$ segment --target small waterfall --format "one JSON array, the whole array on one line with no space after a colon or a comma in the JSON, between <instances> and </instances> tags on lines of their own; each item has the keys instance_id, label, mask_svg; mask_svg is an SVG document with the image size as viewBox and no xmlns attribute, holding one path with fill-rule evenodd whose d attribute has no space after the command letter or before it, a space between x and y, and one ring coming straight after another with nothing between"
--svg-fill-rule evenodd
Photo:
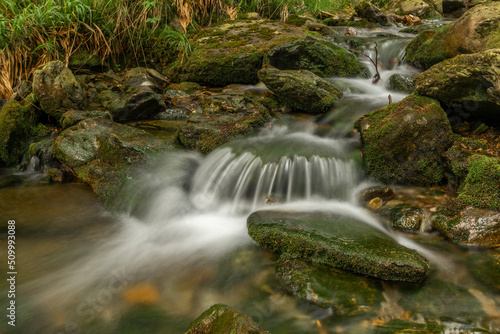
<instances>
[{"instance_id":1,"label":"small waterfall","mask_svg":"<svg viewBox=\"0 0 500 334\"><path fill-rule=\"evenodd\" d=\"M40 171L40 160L38 157L34 156L32 156L27 166L26 172L30 173L34 173L35 172Z\"/></svg>"},{"instance_id":2,"label":"small waterfall","mask_svg":"<svg viewBox=\"0 0 500 334\"><path fill-rule=\"evenodd\" d=\"M354 161L349 160L345 148L341 147L338 141L323 139L306 134L290 134L280 137L260 138L256 140L246 140L217 150L210 155L195 173L191 192L192 202L199 208L208 208L216 206L219 202L230 202L232 212L248 212L262 205L267 201L289 202L295 200L318 198L327 198L346 199L349 191L356 185L360 178L360 172ZM277 146L282 146L285 150L279 150L280 154L274 156L265 150L275 150ZM244 148L242 144L246 144L246 151L239 152ZM291 154L291 152L300 152L300 154ZM325 153L334 154L325 156Z\"/></svg>"}]
</instances>

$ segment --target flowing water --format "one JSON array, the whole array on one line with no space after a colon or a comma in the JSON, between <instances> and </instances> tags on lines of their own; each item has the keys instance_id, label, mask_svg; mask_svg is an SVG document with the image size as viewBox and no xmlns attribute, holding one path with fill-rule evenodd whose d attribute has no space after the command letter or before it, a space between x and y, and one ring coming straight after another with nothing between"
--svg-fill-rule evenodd
<instances>
[{"instance_id":1,"label":"flowing water","mask_svg":"<svg viewBox=\"0 0 500 334\"><path fill-rule=\"evenodd\" d=\"M356 193L373 182L365 178L359 163L359 140L351 134L353 122L365 113L387 105L389 94L395 103L406 95L386 89L387 80L393 73L415 74L416 70L404 64L395 64L394 58L402 59L404 46L411 39L407 36L379 37L380 31L363 30L358 38L336 42L351 43L355 40L359 49L374 58L373 40L377 40L381 69L381 81L375 85L368 79L330 79L343 87L344 97L331 112L318 119L307 116L277 122L254 137L228 144L205 157L191 152L171 152L158 159L155 165L135 176L120 196L122 211L110 213L99 205L88 188L80 184L47 185L35 173L40 167L40 161L29 160L28 173L15 175L0 171L1 180L12 180L0 187L0 214L2 221L16 218L18 253L17 327L13 330L0 319L0 331L25 333L184 333L191 321L213 304L224 303L247 314L272 333L372 333L377 325L396 319L440 323L449 333L476 332L477 327L494 332L500 329L500 297L486 289L472 277L467 268L467 256L477 251L457 248L433 234L415 235L411 238L392 232L377 218L357 204ZM246 216L259 208L279 210L325 210L350 216L382 231L404 245L417 250L429 258L436 269L421 290L432 291L434 285L443 282L457 288L440 289L439 294L422 292L422 301L416 309L401 307L405 299L415 298L414 287L405 284L385 282L380 288L385 300L373 313L344 317L286 295L277 286L272 255L256 246L247 234ZM241 88L258 92L266 89L259 86ZM374 68L364 56L359 56L373 72ZM6 294L1 294L0 303L6 305ZM395 34L391 29L381 32ZM2 291L8 286L1 282Z\"/></svg>"}]
</instances>

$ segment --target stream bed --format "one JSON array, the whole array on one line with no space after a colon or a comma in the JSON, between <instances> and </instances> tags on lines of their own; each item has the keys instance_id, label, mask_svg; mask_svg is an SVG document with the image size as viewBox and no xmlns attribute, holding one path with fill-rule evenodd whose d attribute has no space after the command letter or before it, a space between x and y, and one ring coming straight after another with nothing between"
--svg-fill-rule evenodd
<instances>
[{"instance_id":1,"label":"stream bed","mask_svg":"<svg viewBox=\"0 0 500 334\"><path fill-rule=\"evenodd\" d=\"M259 209L286 210L325 210L352 217L383 230L387 229L387 223L357 203L359 191L377 183L364 175L359 160L359 140L351 129L354 121L364 114L386 105L403 99L406 94L389 90L386 85L392 73L414 75L419 71L402 63L404 47L414 35L398 34L396 30L360 30L359 37L335 38L338 43L346 43L374 57L373 41L377 41L380 63L381 81L375 85L368 79L331 78L344 90L344 98L329 112L318 118L308 115L287 116L274 122L253 137L228 144L205 156L191 152L171 152L159 157L152 167L138 172L117 197L121 209L104 208L86 184L48 184L40 172L12 174L9 170L0 170L0 211L2 250L1 266L6 269L6 221L16 220L17 320L15 329L8 325L4 316L0 322L0 332L55 334L98 333L184 333L192 321L213 304L222 303L250 316L270 333L500 333L500 294L494 276L498 271L498 253L485 249L458 247L432 231L410 234L388 231L393 239L427 257L434 269L423 283L392 282L353 274L340 282L328 279L344 273L320 266L312 269L317 280L311 283L309 301L301 300L290 295L276 271L277 258L269 251L259 248L248 235L246 221L249 214ZM357 291L355 306L344 313L333 307L322 307L310 301L335 291ZM397 187L396 192L403 198L428 203L431 208L438 205L447 189ZM7 294L1 292L0 305L7 305ZM359 55L373 73L373 67L366 57ZM7 292L9 285L2 279L0 289ZM315 290L317 285L328 292Z\"/></svg>"}]
</instances>

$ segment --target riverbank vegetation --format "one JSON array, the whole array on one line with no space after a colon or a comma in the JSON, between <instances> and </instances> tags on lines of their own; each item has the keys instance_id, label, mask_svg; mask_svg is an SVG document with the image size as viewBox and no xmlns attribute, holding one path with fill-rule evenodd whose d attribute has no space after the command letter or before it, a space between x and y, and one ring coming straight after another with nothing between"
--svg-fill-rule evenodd
<instances>
[{"instance_id":1,"label":"riverbank vegetation","mask_svg":"<svg viewBox=\"0 0 500 334\"><path fill-rule=\"evenodd\" d=\"M0 75L0 97L7 98L12 94L14 86L21 80L27 80L38 66L49 61L59 59L69 65L70 59L114 64L115 70L127 65L165 64L177 58L186 56L190 51L189 35L220 20L233 19L244 13L257 12L261 17L266 18L286 20L289 15L309 13L315 15L322 13L331 13L351 7L354 0L331 1L323 0L155 0L42 0L0 0L0 67L4 69Z\"/></svg>"}]
</instances>

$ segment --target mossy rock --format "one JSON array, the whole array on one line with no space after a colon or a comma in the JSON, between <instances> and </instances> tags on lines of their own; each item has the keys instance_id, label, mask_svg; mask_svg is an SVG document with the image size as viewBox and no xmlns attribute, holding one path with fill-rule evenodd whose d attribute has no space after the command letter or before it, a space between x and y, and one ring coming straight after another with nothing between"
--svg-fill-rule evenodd
<instances>
[{"instance_id":1,"label":"mossy rock","mask_svg":"<svg viewBox=\"0 0 500 334\"><path fill-rule=\"evenodd\" d=\"M106 111L102 110L81 111L79 110L67 110L61 117L59 122L63 129L70 127L78 123L83 120L91 118L105 118L109 119L110 115Z\"/></svg>"},{"instance_id":2,"label":"mossy rock","mask_svg":"<svg viewBox=\"0 0 500 334\"><path fill-rule=\"evenodd\" d=\"M377 305L383 301L380 283L373 279L353 274L349 272L323 265L305 262L304 260L283 258L278 264L276 268L276 274L279 280L287 292L300 299L308 301L327 309L331 309L336 316L349 316L373 312L373 307Z\"/></svg>"},{"instance_id":3,"label":"mossy rock","mask_svg":"<svg viewBox=\"0 0 500 334\"><path fill-rule=\"evenodd\" d=\"M362 0L354 8L357 16L361 18L365 19L373 23L377 23L384 26L388 26L389 24L386 15L376 6L370 2Z\"/></svg>"},{"instance_id":4,"label":"mossy rock","mask_svg":"<svg viewBox=\"0 0 500 334\"><path fill-rule=\"evenodd\" d=\"M218 95L208 96L201 99L198 112L190 114L186 124L180 126L177 135L177 141L184 146L191 149L195 149L202 153L207 153L237 137L251 133L270 120L271 115L266 107L259 103L256 97L240 92L232 91L228 91Z\"/></svg>"},{"instance_id":5,"label":"mossy rock","mask_svg":"<svg viewBox=\"0 0 500 334\"><path fill-rule=\"evenodd\" d=\"M415 87L413 83L413 76L409 75L401 74L394 74L390 76L388 88L393 91L402 92L410 94L414 92L415 92Z\"/></svg>"},{"instance_id":6,"label":"mossy rock","mask_svg":"<svg viewBox=\"0 0 500 334\"><path fill-rule=\"evenodd\" d=\"M391 223L392 227L398 230L409 232L414 232L419 230L421 225L424 220L425 216L425 212L419 207L414 205L408 204L399 204L392 206L386 206L378 213L382 216L388 219Z\"/></svg>"},{"instance_id":7,"label":"mossy rock","mask_svg":"<svg viewBox=\"0 0 500 334\"><path fill-rule=\"evenodd\" d=\"M433 228L439 231L443 235L455 243L468 246L495 247L500 247L500 212L496 211L471 207L464 208L463 206L458 206L457 210L448 210L443 213L456 214L453 216L447 216L444 214L438 214L432 218L432 224ZM443 212L443 208L441 208L440 212Z\"/></svg>"},{"instance_id":8,"label":"mossy rock","mask_svg":"<svg viewBox=\"0 0 500 334\"><path fill-rule=\"evenodd\" d=\"M369 72L367 68L360 62L355 55L348 51L327 41L322 41L317 39L309 38L306 40L302 40L284 43L278 45L268 52L266 61L272 66L281 70L307 70L321 77L352 77L361 76L365 77Z\"/></svg>"},{"instance_id":9,"label":"mossy rock","mask_svg":"<svg viewBox=\"0 0 500 334\"><path fill-rule=\"evenodd\" d=\"M391 0L384 8L385 10L398 15L413 15L418 17L422 19L434 19L442 17L442 5L439 9L439 5L432 0Z\"/></svg>"},{"instance_id":10,"label":"mossy rock","mask_svg":"<svg viewBox=\"0 0 500 334\"><path fill-rule=\"evenodd\" d=\"M191 325L185 334L270 334L253 321L250 317L235 310L223 304L216 304L200 315Z\"/></svg>"},{"instance_id":11,"label":"mossy rock","mask_svg":"<svg viewBox=\"0 0 500 334\"><path fill-rule=\"evenodd\" d=\"M479 155L473 155L468 159L468 163L470 166L468 174L459 191L458 197L463 203L477 207L500 211L500 160L496 158Z\"/></svg>"},{"instance_id":12,"label":"mossy rock","mask_svg":"<svg viewBox=\"0 0 500 334\"><path fill-rule=\"evenodd\" d=\"M443 334L443 329L440 325L434 324L425 324L402 320L398 319L394 319L383 325L377 326L374 330L374 334Z\"/></svg>"},{"instance_id":13,"label":"mossy rock","mask_svg":"<svg viewBox=\"0 0 500 334\"><path fill-rule=\"evenodd\" d=\"M441 184L445 175L445 164L441 155L450 147L452 140L452 131L445 112L437 100L412 94L401 101L367 114L356 121L355 127L360 133L364 148L365 166L368 173L383 183L421 185L425 186Z\"/></svg>"},{"instance_id":14,"label":"mossy rock","mask_svg":"<svg viewBox=\"0 0 500 334\"><path fill-rule=\"evenodd\" d=\"M265 20L254 20L250 21L242 20L240 21L221 22L201 31L193 38L192 45L193 51L185 62L180 61L174 62L168 70L169 76L178 82L189 81L220 87L235 83L248 84L255 84L259 81L257 73L262 67L263 59L266 52L278 44L289 41L305 38L306 32L300 28L280 22Z\"/></svg>"},{"instance_id":15,"label":"mossy rock","mask_svg":"<svg viewBox=\"0 0 500 334\"><path fill-rule=\"evenodd\" d=\"M453 106L458 105L468 113L476 117L483 117L489 119L500 120L500 87L498 84L498 74L500 70L500 50L493 50L479 53L463 55L459 55L451 59L446 60L433 66L429 69L415 77L414 82L416 90L420 95L431 97L438 100L448 106Z\"/></svg>"},{"instance_id":16,"label":"mossy rock","mask_svg":"<svg viewBox=\"0 0 500 334\"><path fill-rule=\"evenodd\" d=\"M57 120L59 120L66 109L73 109L82 110L86 105L86 94L73 74L61 61L52 61L36 69L33 75L33 92L40 104L40 106L43 111Z\"/></svg>"},{"instance_id":17,"label":"mossy rock","mask_svg":"<svg viewBox=\"0 0 500 334\"><path fill-rule=\"evenodd\" d=\"M12 100L6 103L0 111L0 162L8 166L12 166L20 162L23 154L27 149L30 143L30 139L36 134L35 127L37 116L36 108L29 97L27 100L21 102Z\"/></svg>"},{"instance_id":18,"label":"mossy rock","mask_svg":"<svg viewBox=\"0 0 500 334\"><path fill-rule=\"evenodd\" d=\"M424 280L430 268L428 261L418 253L399 244L386 234L360 221L330 212L272 211L259 211L251 214L247 221L248 233L257 244L279 254L285 254L290 258L301 258L312 262L324 264L387 280L410 281L414 282Z\"/></svg>"},{"instance_id":19,"label":"mossy rock","mask_svg":"<svg viewBox=\"0 0 500 334\"><path fill-rule=\"evenodd\" d=\"M259 70L259 77L266 86L287 106L295 110L311 113L318 113L325 112L341 98L343 94L336 86L311 72L306 70L296 70L283 71L270 67Z\"/></svg>"},{"instance_id":20,"label":"mossy rock","mask_svg":"<svg viewBox=\"0 0 500 334\"><path fill-rule=\"evenodd\" d=\"M425 69L446 59L454 57L461 54L468 54L475 53L497 48L500 48L500 19L498 15L500 8L500 2L493 1L477 5L468 11L460 18L437 31L422 31L406 48L406 61Z\"/></svg>"},{"instance_id":21,"label":"mossy rock","mask_svg":"<svg viewBox=\"0 0 500 334\"><path fill-rule=\"evenodd\" d=\"M71 169L78 178L89 184L100 198L106 200L112 195L116 193L124 177L130 172L131 168L143 165L151 154L161 151L172 150L173 146L171 143L158 139L143 131L128 126L115 123L107 119L87 119L63 131L55 140L53 144L53 151L55 156L62 164Z\"/></svg>"}]
</instances>

